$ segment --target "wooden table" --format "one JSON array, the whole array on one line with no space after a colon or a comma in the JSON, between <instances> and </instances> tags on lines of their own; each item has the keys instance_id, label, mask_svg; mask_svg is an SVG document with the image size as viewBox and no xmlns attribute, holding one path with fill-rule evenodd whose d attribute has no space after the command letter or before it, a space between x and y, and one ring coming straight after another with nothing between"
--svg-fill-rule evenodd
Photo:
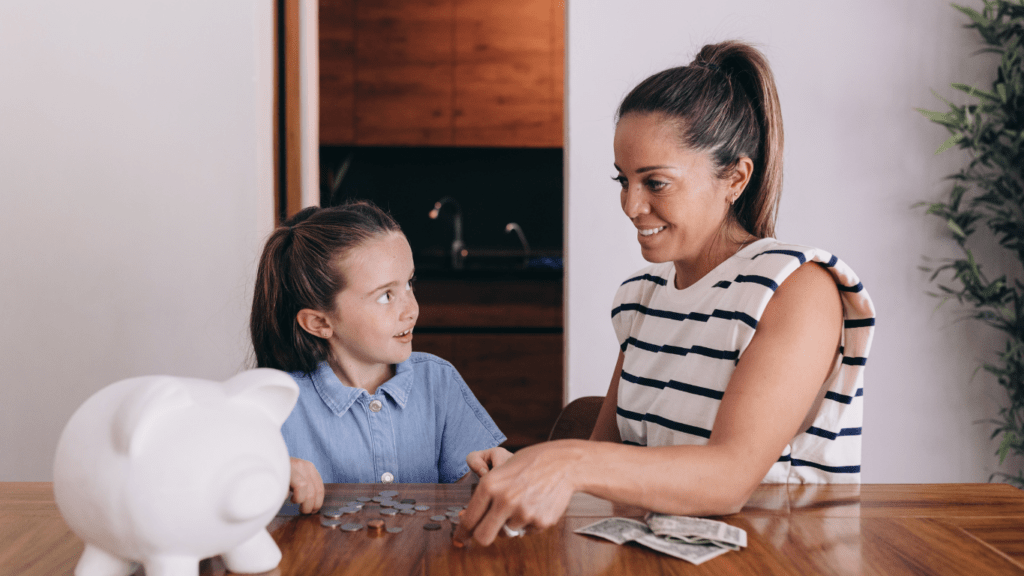
<instances>
[{"instance_id":1,"label":"wooden table","mask_svg":"<svg viewBox=\"0 0 1024 576\"><path fill-rule=\"evenodd\" d=\"M643 509L615 505L580 493L561 522L549 530L515 539L501 537L492 547L452 547L448 522L438 531L424 531L430 514L441 513L449 506L465 504L470 496L469 485L329 485L327 504L337 504L389 488L432 508L428 513L384 518L388 526L403 526L404 532L372 537L365 531L350 533L321 527L318 516L277 517L269 527L284 553L282 564L270 574L286 576L361 574L403 575L576 574L786 574L955 574L1024 574L1024 492L1003 484L808 486L763 485L741 513L721 518L748 531L748 548L727 553L698 567L635 545L619 546L600 539L573 534L573 530L607 516L643 517ZM50 483L0 483L0 576L71 574L84 545L68 528L55 509ZM201 574L226 574L223 564L216 558L201 563ZM365 523L370 513L361 511L359 520Z\"/></svg>"}]
</instances>

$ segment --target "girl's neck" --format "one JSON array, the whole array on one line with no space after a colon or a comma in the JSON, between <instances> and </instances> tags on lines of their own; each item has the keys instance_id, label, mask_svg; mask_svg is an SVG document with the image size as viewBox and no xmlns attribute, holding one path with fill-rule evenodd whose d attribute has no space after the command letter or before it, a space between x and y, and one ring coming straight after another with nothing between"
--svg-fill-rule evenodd
<instances>
[{"instance_id":1,"label":"girl's neck","mask_svg":"<svg viewBox=\"0 0 1024 576\"><path fill-rule=\"evenodd\" d=\"M328 362L337 377L344 385L366 390L372 396L380 386L392 378L395 373L395 365L383 364L376 364L368 365L352 361L341 360L332 357Z\"/></svg>"},{"instance_id":2,"label":"girl's neck","mask_svg":"<svg viewBox=\"0 0 1024 576\"><path fill-rule=\"evenodd\" d=\"M719 265L743 248L758 239L749 233L736 223L733 222L711 238L705 247L701 249L695 258L675 261L675 287L681 290L693 285Z\"/></svg>"}]
</instances>

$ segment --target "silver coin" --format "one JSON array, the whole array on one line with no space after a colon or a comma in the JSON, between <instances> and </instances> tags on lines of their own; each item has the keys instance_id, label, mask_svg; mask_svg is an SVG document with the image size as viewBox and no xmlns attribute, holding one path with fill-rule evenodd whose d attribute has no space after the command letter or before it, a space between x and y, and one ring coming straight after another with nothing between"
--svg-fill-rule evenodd
<instances>
[{"instance_id":1,"label":"silver coin","mask_svg":"<svg viewBox=\"0 0 1024 576\"><path fill-rule=\"evenodd\" d=\"M425 511L430 509L430 506L424 505L416 505L415 504L414 509L418 511Z\"/></svg>"},{"instance_id":2,"label":"silver coin","mask_svg":"<svg viewBox=\"0 0 1024 576\"><path fill-rule=\"evenodd\" d=\"M413 505L411 504L399 503L395 503L392 507L398 510L404 510L413 509Z\"/></svg>"},{"instance_id":3,"label":"silver coin","mask_svg":"<svg viewBox=\"0 0 1024 576\"><path fill-rule=\"evenodd\" d=\"M380 496L389 497L393 497L398 495L398 491L392 490L384 490L386 491L381 491L378 493Z\"/></svg>"},{"instance_id":4,"label":"silver coin","mask_svg":"<svg viewBox=\"0 0 1024 576\"><path fill-rule=\"evenodd\" d=\"M350 532L360 531L363 527L363 525L359 523L347 523L341 525L340 527L343 531Z\"/></svg>"},{"instance_id":5,"label":"silver coin","mask_svg":"<svg viewBox=\"0 0 1024 576\"><path fill-rule=\"evenodd\" d=\"M342 513L345 514L353 514L359 512L361 509L361 507L350 506L342 509Z\"/></svg>"},{"instance_id":6,"label":"silver coin","mask_svg":"<svg viewBox=\"0 0 1024 576\"><path fill-rule=\"evenodd\" d=\"M446 520L446 516L442 515L434 515L429 518L433 521L438 522Z\"/></svg>"},{"instance_id":7,"label":"silver coin","mask_svg":"<svg viewBox=\"0 0 1024 576\"><path fill-rule=\"evenodd\" d=\"M416 511L411 509L404 509L406 510L401 510L400 513L404 515L413 515L417 512Z\"/></svg>"},{"instance_id":8,"label":"silver coin","mask_svg":"<svg viewBox=\"0 0 1024 576\"><path fill-rule=\"evenodd\" d=\"M385 508L380 511L381 516L382 515L389 516L393 516L398 514L398 511L392 508Z\"/></svg>"},{"instance_id":9,"label":"silver coin","mask_svg":"<svg viewBox=\"0 0 1024 576\"><path fill-rule=\"evenodd\" d=\"M423 525L424 530L433 531L440 530L441 526L439 524L431 523L427 523Z\"/></svg>"},{"instance_id":10,"label":"silver coin","mask_svg":"<svg viewBox=\"0 0 1024 576\"><path fill-rule=\"evenodd\" d=\"M326 508L321 508L321 515L327 518L339 518L342 514L342 508L336 507L330 507Z\"/></svg>"},{"instance_id":11,"label":"silver coin","mask_svg":"<svg viewBox=\"0 0 1024 576\"><path fill-rule=\"evenodd\" d=\"M385 500L390 500L390 498L386 498L383 496L379 495L372 498L372 501L377 502L381 502Z\"/></svg>"},{"instance_id":12,"label":"silver coin","mask_svg":"<svg viewBox=\"0 0 1024 576\"><path fill-rule=\"evenodd\" d=\"M400 527L389 527L385 530L389 533L398 533L402 532L403 529Z\"/></svg>"},{"instance_id":13,"label":"silver coin","mask_svg":"<svg viewBox=\"0 0 1024 576\"><path fill-rule=\"evenodd\" d=\"M341 520L329 518L321 518L321 525L325 527L332 528L339 526L342 523Z\"/></svg>"},{"instance_id":14,"label":"silver coin","mask_svg":"<svg viewBox=\"0 0 1024 576\"><path fill-rule=\"evenodd\" d=\"M460 511L464 509L464 507L460 506L451 506L447 507L447 511L452 511L456 512Z\"/></svg>"},{"instance_id":15,"label":"silver coin","mask_svg":"<svg viewBox=\"0 0 1024 576\"><path fill-rule=\"evenodd\" d=\"M450 523L454 525L458 525L460 523L460 519L458 516L454 516L449 518Z\"/></svg>"},{"instance_id":16,"label":"silver coin","mask_svg":"<svg viewBox=\"0 0 1024 576\"><path fill-rule=\"evenodd\" d=\"M394 501L390 500L384 500L380 502L380 506L385 508L389 508L394 507L395 503Z\"/></svg>"},{"instance_id":17,"label":"silver coin","mask_svg":"<svg viewBox=\"0 0 1024 576\"><path fill-rule=\"evenodd\" d=\"M346 503L346 506L351 507L361 507L364 503L358 500L354 500Z\"/></svg>"},{"instance_id":18,"label":"silver coin","mask_svg":"<svg viewBox=\"0 0 1024 576\"><path fill-rule=\"evenodd\" d=\"M415 505L416 504L416 500L411 498L406 498L408 499L403 499L402 498L401 503L406 504L411 504Z\"/></svg>"},{"instance_id":19,"label":"silver coin","mask_svg":"<svg viewBox=\"0 0 1024 576\"><path fill-rule=\"evenodd\" d=\"M358 497L357 500L359 502L364 503L372 501L372 497L367 497L363 496L365 497Z\"/></svg>"},{"instance_id":20,"label":"silver coin","mask_svg":"<svg viewBox=\"0 0 1024 576\"><path fill-rule=\"evenodd\" d=\"M449 511L444 514L449 518L451 518L458 517L459 513L460 512L454 511Z\"/></svg>"}]
</instances>

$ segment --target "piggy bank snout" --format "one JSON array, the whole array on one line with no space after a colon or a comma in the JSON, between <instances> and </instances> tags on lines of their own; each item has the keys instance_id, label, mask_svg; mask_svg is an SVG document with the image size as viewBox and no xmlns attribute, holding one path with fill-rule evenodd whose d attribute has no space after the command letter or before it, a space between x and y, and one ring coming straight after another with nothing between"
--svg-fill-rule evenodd
<instances>
[{"instance_id":1,"label":"piggy bank snout","mask_svg":"<svg viewBox=\"0 0 1024 576\"><path fill-rule=\"evenodd\" d=\"M267 463L244 462L228 475L221 513L224 520L231 523L241 523L263 516L280 507L287 489L287 478L281 478L281 474Z\"/></svg>"}]
</instances>

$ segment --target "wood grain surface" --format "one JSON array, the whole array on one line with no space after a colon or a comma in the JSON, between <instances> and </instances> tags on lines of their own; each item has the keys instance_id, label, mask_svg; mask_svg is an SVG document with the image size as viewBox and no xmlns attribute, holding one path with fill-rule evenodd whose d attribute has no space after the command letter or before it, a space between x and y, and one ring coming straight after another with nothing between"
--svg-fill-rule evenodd
<instances>
[{"instance_id":1,"label":"wood grain surface","mask_svg":"<svg viewBox=\"0 0 1024 576\"><path fill-rule=\"evenodd\" d=\"M748 531L748 547L738 552L729 552L698 567L635 545L618 546L603 540L576 534L572 531L607 516L642 518L644 509L621 506L581 493L575 496L565 517L555 527L520 538L499 538L493 546L458 548L450 543L451 527L446 520L437 532L422 529L431 514L443 513L449 506L466 504L471 496L472 485L329 485L325 505L339 505L360 496L372 496L384 489L398 490L400 498L412 498L433 508L415 515L384 518L387 525L403 527L402 533L371 536L366 530L349 533L320 526L318 515L276 517L268 527L285 554L281 566L269 573L275 576L373 574L400 575L611 574L780 574L871 575L924 574L1024 574L1024 492L1003 484L815 486L761 485L744 511L720 519ZM70 575L84 546L62 520L53 502L50 483L4 483L0 485L0 575ZM202 575L228 574L218 557L200 563ZM378 513L364 510L353 520L364 523Z\"/></svg>"}]
</instances>

